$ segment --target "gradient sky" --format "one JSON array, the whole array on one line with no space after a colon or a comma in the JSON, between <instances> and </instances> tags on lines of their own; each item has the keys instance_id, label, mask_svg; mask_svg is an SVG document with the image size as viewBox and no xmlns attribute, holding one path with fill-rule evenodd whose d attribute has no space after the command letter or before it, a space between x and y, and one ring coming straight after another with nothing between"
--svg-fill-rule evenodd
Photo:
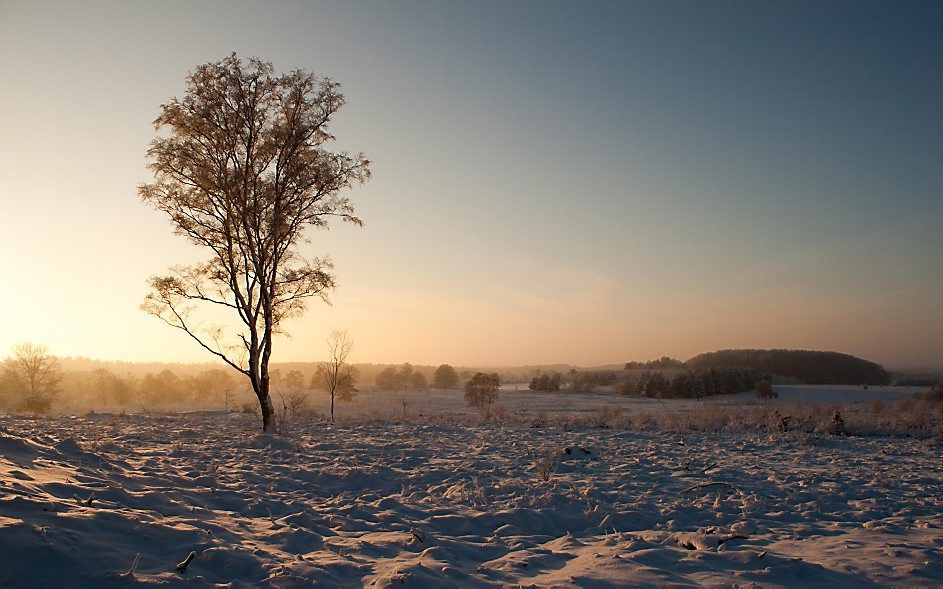
<instances>
[{"instance_id":1,"label":"gradient sky","mask_svg":"<svg viewBox=\"0 0 943 589\"><path fill-rule=\"evenodd\" d=\"M355 361L512 365L557 362L590 365L735 347L793 347L844 350L894 367L943 364L943 2L505 2L259 3L223 2L0 2L0 351L23 339L46 343L55 354L130 360L204 361L209 357L183 335L139 310L149 275L205 255L171 233L167 220L140 202L135 187L150 178L143 158L160 104L183 92L187 70L232 52L271 60L279 70L301 67L341 81L349 101L333 125L341 148L364 152L374 161L372 182L350 193L366 225L312 233L304 252L334 257L339 285L331 307L315 303L279 343L275 360L312 360L324 356L324 338L331 329L347 328L355 341Z\"/></svg>"}]
</instances>

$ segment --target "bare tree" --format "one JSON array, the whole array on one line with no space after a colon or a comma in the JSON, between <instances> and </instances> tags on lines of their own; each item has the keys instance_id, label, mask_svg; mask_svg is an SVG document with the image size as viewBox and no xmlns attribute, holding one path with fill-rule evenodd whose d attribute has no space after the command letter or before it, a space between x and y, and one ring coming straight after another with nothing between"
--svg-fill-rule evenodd
<instances>
[{"instance_id":1,"label":"bare tree","mask_svg":"<svg viewBox=\"0 0 943 589\"><path fill-rule=\"evenodd\" d=\"M108 369L103 367L99 367L91 371L91 377L98 401L104 405L109 405L112 401L112 393L115 387L114 385L116 378L114 374Z\"/></svg>"},{"instance_id":2,"label":"bare tree","mask_svg":"<svg viewBox=\"0 0 943 589\"><path fill-rule=\"evenodd\" d=\"M111 400L118 405L126 405L132 402L134 393L138 385L136 377L129 373L123 376L114 375L112 382Z\"/></svg>"},{"instance_id":3,"label":"bare tree","mask_svg":"<svg viewBox=\"0 0 943 589\"><path fill-rule=\"evenodd\" d=\"M135 379L131 374L127 374L123 377L115 374L105 367L100 367L92 370L90 374L91 384L98 402L105 406L112 405L126 405L132 401L132 396L136 386Z\"/></svg>"},{"instance_id":4,"label":"bare tree","mask_svg":"<svg viewBox=\"0 0 943 589\"><path fill-rule=\"evenodd\" d=\"M0 385L6 394L18 398L20 407L28 412L37 413L46 413L50 410L53 398L60 392L60 386L63 378L58 366L58 360L49 353L46 346L24 342L14 345L11 356L5 359L2 365L2 379Z\"/></svg>"},{"instance_id":5,"label":"bare tree","mask_svg":"<svg viewBox=\"0 0 943 589\"><path fill-rule=\"evenodd\" d=\"M409 362L405 362L400 368L397 375L398 382L403 390L409 390L413 382L414 370L412 366Z\"/></svg>"},{"instance_id":6,"label":"bare tree","mask_svg":"<svg viewBox=\"0 0 943 589\"><path fill-rule=\"evenodd\" d=\"M312 383L312 387L327 391L331 398L331 420L334 421L334 415L335 399L347 401L351 400L356 389L354 385L355 377L353 366L346 361L353 347L353 342L346 331L333 331L327 341L329 352L329 360L325 362L320 362Z\"/></svg>"},{"instance_id":7,"label":"bare tree","mask_svg":"<svg viewBox=\"0 0 943 589\"><path fill-rule=\"evenodd\" d=\"M234 54L222 60L198 66L188 76L185 97L166 102L154 123L157 130L166 132L153 140L147 153L156 180L139 188L141 199L168 215L176 232L210 251L207 263L172 268L169 274L150 278L151 290L141 308L186 333L217 358L247 377L260 405L264 431L274 430L274 409L270 394L269 371L274 335L280 333L283 320L302 314L308 298L319 297L325 301L334 283L329 259L306 259L297 251L308 227L326 228L331 216L360 225L349 200L340 193L369 177L369 161L361 154L353 155L324 148L335 138L329 132L329 121L344 103L339 83L299 70L276 76L271 63L254 59L244 62ZM234 330L200 324L192 313L203 305L227 311L238 327Z\"/></svg>"}]
</instances>

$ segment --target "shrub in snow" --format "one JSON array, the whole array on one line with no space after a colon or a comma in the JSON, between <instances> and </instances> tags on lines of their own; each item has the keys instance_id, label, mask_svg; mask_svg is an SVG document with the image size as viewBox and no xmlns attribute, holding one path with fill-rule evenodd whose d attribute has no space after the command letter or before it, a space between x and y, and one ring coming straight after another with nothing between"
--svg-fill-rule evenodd
<instances>
[{"instance_id":1,"label":"shrub in snow","mask_svg":"<svg viewBox=\"0 0 943 589\"><path fill-rule=\"evenodd\" d=\"M769 379L763 377L756 385L754 391L755 395L758 399L767 400L778 397L778 393L773 391L771 383Z\"/></svg>"},{"instance_id":2,"label":"shrub in snow","mask_svg":"<svg viewBox=\"0 0 943 589\"><path fill-rule=\"evenodd\" d=\"M539 376L534 376L528 387L530 390L550 392L560 391L562 376L559 372L554 372L550 375L545 373Z\"/></svg>"},{"instance_id":3,"label":"shrub in snow","mask_svg":"<svg viewBox=\"0 0 943 589\"><path fill-rule=\"evenodd\" d=\"M465 393L464 397L467 405L471 407L475 407L484 412L490 412L490 407L498 398L498 389L500 385L500 380L497 373L492 373L488 374L481 372L477 372L465 385Z\"/></svg>"},{"instance_id":4,"label":"shrub in snow","mask_svg":"<svg viewBox=\"0 0 943 589\"><path fill-rule=\"evenodd\" d=\"M553 474L556 470L559 464L559 453L555 452L551 452L544 456L535 458L534 463L535 472L543 482L548 482Z\"/></svg>"},{"instance_id":5,"label":"shrub in snow","mask_svg":"<svg viewBox=\"0 0 943 589\"><path fill-rule=\"evenodd\" d=\"M594 416L594 427L607 428L614 427L618 423L623 411L622 407L618 406L610 406L604 405L596 410Z\"/></svg>"},{"instance_id":6,"label":"shrub in snow","mask_svg":"<svg viewBox=\"0 0 943 589\"><path fill-rule=\"evenodd\" d=\"M943 401L943 380L934 387L934 388L919 395L919 397L923 400L934 402L939 402Z\"/></svg>"},{"instance_id":7,"label":"shrub in snow","mask_svg":"<svg viewBox=\"0 0 943 589\"><path fill-rule=\"evenodd\" d=\"M846 433L844 420L842 416L840 411L836 410L832 417L830 432L836 435L845 435Z\"/></svg>"}]
</instances>

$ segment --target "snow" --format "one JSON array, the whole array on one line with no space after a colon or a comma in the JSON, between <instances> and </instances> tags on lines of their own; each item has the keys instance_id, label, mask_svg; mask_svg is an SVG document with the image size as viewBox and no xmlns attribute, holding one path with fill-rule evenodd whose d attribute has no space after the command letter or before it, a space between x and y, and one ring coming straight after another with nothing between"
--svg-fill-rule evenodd
<instances>
[{"instance_id":1,"label":"snow","mask_svg":"<svg viewBox=\"0 0 943 589\"><path fill-rule=\"evenodd\" d=\"M780 395L775 401L782 404L792 403L799 401L806 403L841 404L868 402L879 399L886 401L907 398L913 398L916 393L926 391L926 387L871 386L866 389L860 386L840 385L774 385L772 389ZM745 395L751 396L752 392Z\"/></svg>"},{"instance_id":2,"label":"snow","mask_svg":"<svg viewBox=\"0 0 943 589\"><path fill-rule=\"evenodd\" d=\"M173 416L1 417L0 431L0 587L247 586L299 587L313 584L359 587L715 585L808 586L938 586L943 583L943 484L939 440L832 437L793 432L773 435L750 433L679 434L591 429L533 428L440 419L295 423L284 436L259 435L253 415L208 414ZM192 550L196 555L183 572L176 569Z\"/></svg>"},{"instance_id":3,"label":"snow","mask_svg":"<svg viewBox=\"0 0 943 589\"><path fill-rule=\"evenodd\" d=\"M501 391L498 404L506 407L510 413L543 411L549 413L577 415L595 411L602 407L619 407L627 414L663 409L668 405L672 411L700 411L706 401L721 406L741 407L746 406L792 405L799 401L806 404L856 404L880 399L886 402L914 397L915 393L928 390L918 387L871 386L867 389L857 386L831 385L777 385L773 387L780 397L770 401L757 400L751 391L733 395L706 397L700 401L689 399L670 399L664 401L637 396L622 397L609 388L593 392L538 392L528 390L524 383ZM407 414L419 414L423 416L452 415L474 416L478 410L465 407L462 390L432 390L417 392L366 391L358 393L351 403L338 403L337 415L346 417L387 419L391 416L403 415L403 399L407 404ZM325 393L312 396L313 409L326 414L329 410L329 399Z\"/></svg>"}]
</instances>

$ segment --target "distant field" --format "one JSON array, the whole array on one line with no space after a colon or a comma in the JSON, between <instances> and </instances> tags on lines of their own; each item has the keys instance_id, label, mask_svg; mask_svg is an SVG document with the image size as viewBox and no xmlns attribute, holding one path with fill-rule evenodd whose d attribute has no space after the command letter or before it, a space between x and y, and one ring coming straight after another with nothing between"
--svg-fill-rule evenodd
<instances>
[{"instance_id":1,"label":"distant field","mask_svg":"<svg viewBox=\"0 0 943 589\"><path fill-rule=\"evenodd\" d=\"M926 387L869 386L866 390L859 386L837 385L783 385L772 387L780 396L772 402L789 404L798 401L805 403L833 403L846 404L873 401L877 399L892 400L903 398L912 398L918 392L926 391ZM734 396L738 398L747 397L753 399L752 394Z\"/></svg>"},{"instance_id":2,"label":"distant field","mask_svg":"<svg viewBox=\"0 0 943 589\"><path fill-rule=\"evenodd\" d=\"M611 390L590 393L558 392L537 392L528 390L525 385L519 385L516 391L513 384L502 388L497 405L505 405L509 413L571 413L576 414L596 411L603 407L621 407L624 412L669 410L676 411L688 411L709 404L717 404L725 406L748 406L791 405L799 401L805 404L852 404L880 399L887 401L914 397L915 393L926 389L918 387L870 387L866 391L859 386L825 385L786 385L773 387L780 397L771 401L759 401L750 393L710 397L701 400L675 399L658 400L638 397L624 397ZM338 404L336 411L340 417L381 417L400 416L404 414L403 400L407 401L405 411L407 415L475 414L477 410L466 408L461 390L434 390L420 392L365 391L358 394L352 402ZM324 393L311 393L312 409L319 412L329 411L328 399Z\"/></svg>"}]
</instances>

